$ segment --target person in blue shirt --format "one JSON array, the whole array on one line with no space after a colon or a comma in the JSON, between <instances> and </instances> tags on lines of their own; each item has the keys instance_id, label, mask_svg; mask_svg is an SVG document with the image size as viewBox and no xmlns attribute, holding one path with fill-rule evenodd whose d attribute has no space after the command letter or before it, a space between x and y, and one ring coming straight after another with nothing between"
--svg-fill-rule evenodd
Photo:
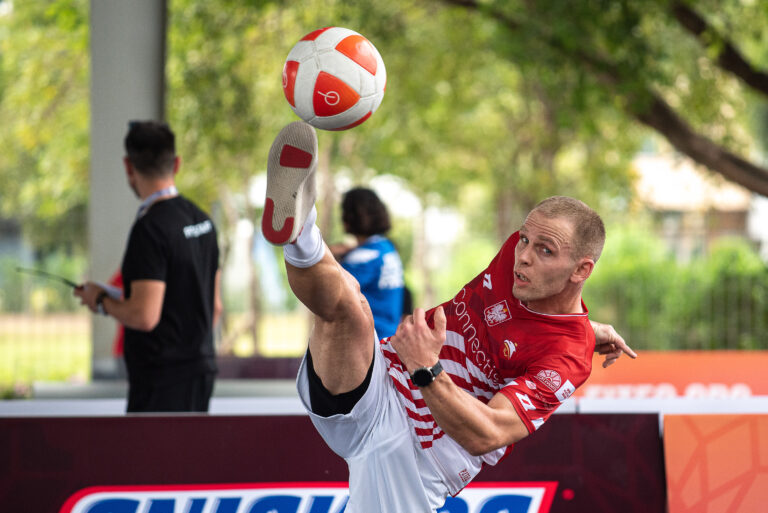
<instances>
[{"instance_id":1,"label":"person in blue shirt","mask_svg":"<svg viewBox=\"0 0 768 513\"><path fill-rule=\"evenodd\" d=\"M357 187L348 191L343 197L341 205L343 223L345 232L355 237L357 246L334 245L331 250L344 269L354 276L360 284L361 290L370 305L378 338L383 339L394 334L403 314L404 286L403 266L399 255L393 244L386 236L391 227L390 217L387 208L374 191L366 188Z\"/></svg>"}]
</instances>

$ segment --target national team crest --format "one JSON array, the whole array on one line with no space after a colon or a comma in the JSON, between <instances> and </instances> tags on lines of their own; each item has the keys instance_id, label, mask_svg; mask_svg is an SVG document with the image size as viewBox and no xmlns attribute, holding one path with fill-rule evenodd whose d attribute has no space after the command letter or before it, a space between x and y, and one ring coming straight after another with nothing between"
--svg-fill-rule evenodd
<instances>
[{"instance_id":1,"label":"national team crest","mask_svg":"<svg viewBox=\"0 0 768 513\"><path fill-rule=\"evenodd\" d=\"M489 326L493 326L509 320L511 317L510 311L506 301L506 299L489 307L484 310L485 320Z\"/></svg>"}]
</instances>

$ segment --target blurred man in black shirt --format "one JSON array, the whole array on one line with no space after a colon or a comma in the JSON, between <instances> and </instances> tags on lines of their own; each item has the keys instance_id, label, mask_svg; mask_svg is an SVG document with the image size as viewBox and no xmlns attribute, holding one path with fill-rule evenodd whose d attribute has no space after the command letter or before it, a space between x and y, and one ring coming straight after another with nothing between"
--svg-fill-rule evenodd
<instances>
[{"instance_id":1,"label":"blurred man in black shirt","mask_svg":"<svg viewBox=\"0 0 768 513\"><path fill-rule=\"evenodd\" d=\"M175 150L175 136L166 124L148 121L130 123L125 142L126 155L124 161L129 185L142 201L129 237L121 268L124 285L124 299L112 298L97 283L88 282L74 292L92 311L111 316L126 327L124 351L129 383L127 412L208 411L216 370L213 329L221 313L219 252L215 227L207 214L177 192L174 181L180 162Z\"/></svg>"}]
</instances>

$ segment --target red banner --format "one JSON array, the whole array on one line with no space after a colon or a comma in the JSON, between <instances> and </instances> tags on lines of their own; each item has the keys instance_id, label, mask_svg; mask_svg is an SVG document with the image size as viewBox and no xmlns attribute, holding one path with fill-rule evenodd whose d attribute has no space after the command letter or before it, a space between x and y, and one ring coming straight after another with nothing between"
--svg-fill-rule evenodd
<instances>
[{"instance_id":1,"label":"red banner","mask_svg":"<svg viewBox=\"0 0 768 513\"><path fill-rule=\"evenodd\" d=\"M343 459L333 454L320 438L307 416L272 416L139 415L120 417L74 417L0 418L0 511L46 513L156 513L176 511L222 513L293 513L297 512L340 513L346 502L347 467ZM517 444L507 458L494 467L486 467L471 486L446 502L440 513L574 513L663 512L666 501L662 447L656 414L555 414L533 435Z\"/></svg>"}]
</instances>

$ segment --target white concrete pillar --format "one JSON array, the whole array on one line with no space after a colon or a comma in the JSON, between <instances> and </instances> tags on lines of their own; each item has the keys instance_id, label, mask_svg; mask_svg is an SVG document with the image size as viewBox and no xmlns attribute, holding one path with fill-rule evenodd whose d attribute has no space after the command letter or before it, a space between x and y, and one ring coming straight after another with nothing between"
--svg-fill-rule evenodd
<instances>
[{"instance_id":1,"label":"white concrete pillar","mask_svg":"<svg viewBox=\"0 0 768 513\"><path fill-rule=\"evenodd\" d=\"M90 0L91 93L90 146L90 207L89 211L90 279L104 282L120 267L129 230L139 203L127 185L122 160L124 154L123 141L129 120L151 119L164 120L166 15L166 0ZM112 342L116 327L115 320L95 316L93 322L93 347L92 366L94 378L114 376L118 367L112 356Z\"/></svg>"}]
</instances>

